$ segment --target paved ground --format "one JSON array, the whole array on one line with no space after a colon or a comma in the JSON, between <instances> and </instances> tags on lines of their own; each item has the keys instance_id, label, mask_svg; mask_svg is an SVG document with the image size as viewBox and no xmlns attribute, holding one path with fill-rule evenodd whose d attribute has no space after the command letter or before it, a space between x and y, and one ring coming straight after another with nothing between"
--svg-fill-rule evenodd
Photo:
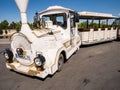
<instances>
[{"instance_id":1,"label":"paved ground","mask_svg":"<svg viewBox=\"0 0 120 90\"><path fill-rule=\"evenodd\" d=\"M111 42L87 47L83 47L66 62L61 72L55 74L54 76L46 78L45 80L42 80L38 78L33 77L29 77L6 69L3 57L4 56L0 55L0 90L120 90L120 42L115 41ZM7 47L8 49L9 45L0 44L0 50L6 47Z\"/></svg>"},{"instance_id":2,"label":"paved ground","mask_svg":"<svg viewBox=\"0 0 120 90\"><path fill-rule=\"evenodd\" d=\"M8 39L0 39L0 44L10 44L10 40Z\"/></svg>"}]
</instances>

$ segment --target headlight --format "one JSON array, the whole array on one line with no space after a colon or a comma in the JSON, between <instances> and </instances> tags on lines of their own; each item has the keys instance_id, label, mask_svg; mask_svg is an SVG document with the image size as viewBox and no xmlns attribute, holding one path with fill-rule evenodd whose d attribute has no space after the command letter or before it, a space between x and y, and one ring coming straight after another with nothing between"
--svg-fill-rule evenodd
<instances>
[{"instance_id":1,"label":"headlight","mask_svg":"<svg viewBox=\"0 0 120 90\"><path fill-rule=\"evenodd\" d=\"M4 53L5 60L6 58L9 62L10 63L11 63L13 58L13 54L12 51L11 51L8 49L6 49L6 51Z\"/></svg>"},{"instance_id":2,"label":"headlight","mask_svg":"<svg viewBox=\"0 0 120 90\"><path fill-rule=\"evenodd\" d=\"M22 48L17 48L16 51L18 55L23 55L23 51Z\"/></svg>"},{"instance_id":3,"label":"headlight","mask_svg":"<svg viewBox=\"0 0 120 90\"><path fill-rule=\"evenodd\" d=\"M38 57L34 59L34 61L36 65L37 66L41 66L42 64L41 59L40 61L40 57L39 59Z\"/></svg>"},{"instance_id":4,"label":"headlight","mask_svg":"<svg viewBox=\"0 0 120 90\"><path fill-rule=\"evenodd\" d=\"M34 60L35 65L38 66L43 66L44 62L45 62L45 58L41 55L39 54Z\"/></svg>"}]
</instances>

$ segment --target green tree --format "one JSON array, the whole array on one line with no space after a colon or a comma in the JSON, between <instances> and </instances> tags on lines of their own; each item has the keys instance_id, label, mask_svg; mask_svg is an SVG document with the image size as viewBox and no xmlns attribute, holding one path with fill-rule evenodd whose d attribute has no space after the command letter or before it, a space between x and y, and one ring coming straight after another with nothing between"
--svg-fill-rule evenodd
<instances>
[{"instance_id":1,"label":"green tree","mask_svg":"<svg viewBox=\"0 0 120 90\"><path fill-rule=\"evenodd\" d=\"M33 30L35 28L33 24L32 23L28 23L29 27Z\"/></svg>"},{"instance_id":2,"label":"green tree","mask_svg":"<svg viewBox=\"0 0 120 90\"><path fill-rule=\"evenodd\" d=\"M112 26L120 28L120 18L117 18L112 24Z\"/></svg>"},{"instance_id":3,"label":"green tree","mask_svg":"<svg viewBox=\"0 0 120 90\"><path fill-rule=\"evenodd\" d=\"M0 27L1 29L5 29L6 30L7 29L9 24L7 20L5 20L0 23Z\"/></svg>"},{"instance_id":4,"label":"green tree","mask_svg":"<svg viewBox=\"0 0 120 90\"><path fill-rule=\"evenodd\" d=\"M78 28L87 28L87 22L82 22L78 24Z\"/></svg>"},{"instance_id":5,"label":"green tree","mask_svg":"<svg viewBox=\"0 0 120 90\"><path fill-rule=\"evenodd\" d=\"M16 25L16 23L14 21L9 24L9 29L15 29Z\"/></svg>"},{"instance_id":6,"label":"green tree","mask_svg":"<svg viewBox=\"0 0 120 90\"><path fill-rule=\"evenodd\" d=\"M19 32L21 28L21 21L17 22L16 23L15 28L17 32Z\"/></svg>"},{"instance_id":7,"label":"green tree","mask_svg":"<svg viewBox=\"0 0 120 90\"><path fill-rule=\"evenodd\" d=\"M0 34L3 34L3 31L0 27Z\"/></svg>"},{"instance_id":8,"label":"green tree","mask_svg":"<svg viewBox=\"0 0 120 90\"><path fill-rule=\"evenodd\" d=\"M92 28L98 28L99 27L97 23L93 22L95 23L90 23L89 27Z\"/></svg>"}]
</instances>

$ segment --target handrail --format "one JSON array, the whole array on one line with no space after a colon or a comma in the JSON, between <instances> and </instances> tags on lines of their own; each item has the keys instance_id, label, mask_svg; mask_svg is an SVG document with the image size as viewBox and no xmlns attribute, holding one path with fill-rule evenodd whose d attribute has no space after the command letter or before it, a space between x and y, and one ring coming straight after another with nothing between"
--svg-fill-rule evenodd
<instances>
[{"instance_id":1,"label":"handrail","mask_svg":"<svg viewBox=\"0 0 120 90\"><path fill-rule=\"evenodd\" d=\"M112 30L112 29L113 28L113 30L117 30L116 29L116 27L108 27L108 28L93 28L93 31L99 31L99 29L102 31L107 30ZM78 31L81 32L86 32L91 31L92 28L78 28Z\"/></svg>"}]
</instances>

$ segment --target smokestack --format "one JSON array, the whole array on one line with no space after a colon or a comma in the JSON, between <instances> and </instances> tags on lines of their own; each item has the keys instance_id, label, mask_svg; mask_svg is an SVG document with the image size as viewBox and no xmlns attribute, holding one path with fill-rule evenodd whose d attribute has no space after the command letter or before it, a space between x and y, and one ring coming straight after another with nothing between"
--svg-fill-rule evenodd
<instances>
[{"instance_id":1,"label":"smokestack","mask_svg":"<svg viewBox=\"0 0 120 90\"><path fill-rule=\"evenodd\" d=\"M18 7L21 14L21 18L22 24L27 24L27 17L26 12L29 0L15 0L16 4Z\"/></svg>"},{"instance_id":2,"label":"smokestack","mask_svg":"<svg viewBox=\"0 0 120 90\"><path fill-rule=\"evenodd\" d=\"M21 31L25 36L26 34L27 39L28 37L30 41L31 40L32 43L36 38L35 35L33 35L29 26L27 22L27 17L26 12L29 0L15 0L17 6L18 6L21 16L21 20L22 24Z\"/></svg>"}]
</instances>

